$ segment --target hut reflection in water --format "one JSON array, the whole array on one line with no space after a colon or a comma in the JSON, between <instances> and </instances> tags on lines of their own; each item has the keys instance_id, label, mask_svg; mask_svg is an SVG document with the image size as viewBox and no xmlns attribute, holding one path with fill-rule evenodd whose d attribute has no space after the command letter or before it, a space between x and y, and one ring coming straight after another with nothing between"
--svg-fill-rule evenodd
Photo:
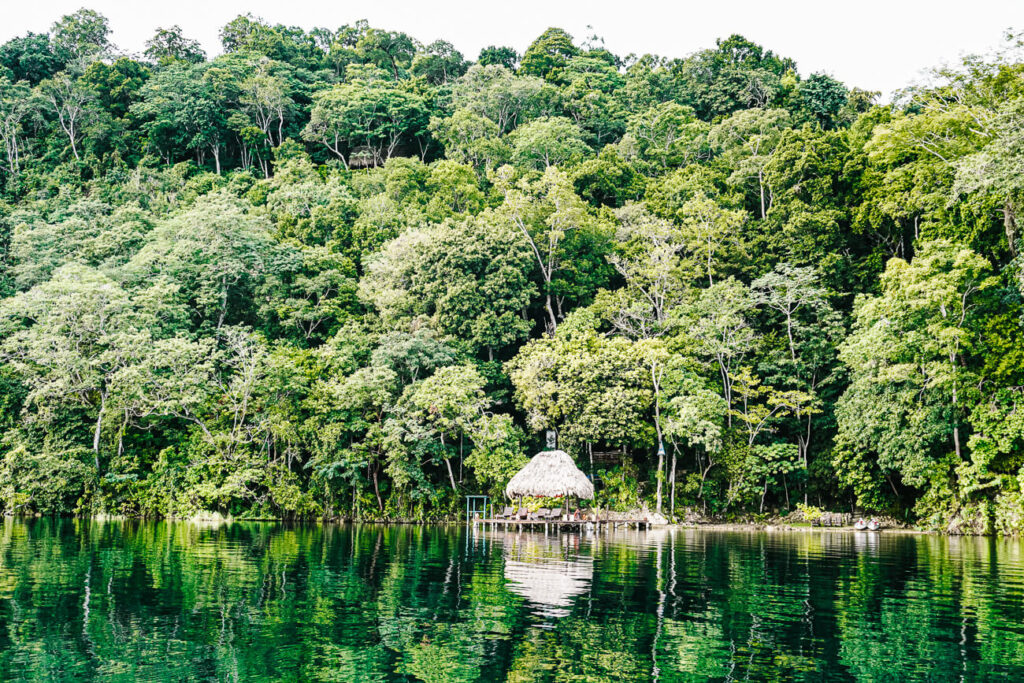
<instances>
[{"instance_id":1,"label":"hut reflection in water","mask_svg":"<svg viewBox=\"0 0 1024 683\"><path fill-rule=\"evenodd\" d=\"M531 533L508 533L496 532L493 539L502 543L504 559L504 575L508 590L526 599L536 614L549 618L561 618L570 614L574 599L589 592L593 583L594 567L593 557L580 554L579 534L561 534L551 535Z\"/></svg>"}]
</instances>

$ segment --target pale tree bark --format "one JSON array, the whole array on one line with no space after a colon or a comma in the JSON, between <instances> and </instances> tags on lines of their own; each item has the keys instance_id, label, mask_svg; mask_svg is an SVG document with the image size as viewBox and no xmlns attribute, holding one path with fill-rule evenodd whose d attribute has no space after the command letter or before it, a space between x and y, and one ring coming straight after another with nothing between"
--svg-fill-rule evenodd
<instances>
[{"instance_id":1,"label":"pale tree bark","mask_svg":"<svg viewBox=\"0 0 1024 683\"><path fill-rule=\"evenodd\" d=\"M1003 211L1004 221L1004 228L1010 254L1011 258L1017 258L1017 221L1013 203L1010 199L1004 203Z\"/></svg>"},{"instance_id":2,"label":"pale tree bark","mask_svg":"<svg viewBox=\"0 0 1024 683\"><path fill-rule=\"evenodd\" d=\"M450 460L447 456L443 457L453 492L457 492L457 487ZM445 449L445 437L444 433L441 433L441 439L442 449Z\"/></svg>"},{"instance_id":3,"label":"pale tree bark","mask_svg":"<svg viewBox=\"0 0 1024 683\"><path fill-rule=\"evenodd\" d=\"M103 414L105 410L107 398L107 393L105 389L100 392L100 404L97 419L94 430L93 442L94 460L95 466L98 474L100 468L99 453L102 425Z\"/></svg>"},{"instance_id":4,"label":"pale tree bark","mask_svg":"<svg viewBox=\"0 0 1024 683\"><path fill-rule=\"evenodd\" d=\"M664 459L665 454L660 408L660 391L664 368L659 371L657 361L651 361L651 375L654 392L655 424L658 442L658 456L656 498L656 511L661 514L663 506L663 481Z\"/></svg>"}]
</instances>

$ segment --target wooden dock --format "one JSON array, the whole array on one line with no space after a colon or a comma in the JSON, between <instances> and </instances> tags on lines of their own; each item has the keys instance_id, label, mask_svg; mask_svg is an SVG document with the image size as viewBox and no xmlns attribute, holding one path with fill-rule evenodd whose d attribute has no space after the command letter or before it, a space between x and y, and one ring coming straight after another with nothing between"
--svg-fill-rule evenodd
<instances>
[{"instance_id":1,"label":"wooden dock","mask_svg":"<svg viewBox=\"0 0 1024 683\"><path fill-rule=\"evenodd\" d=\"M651 527L650 521L642 520L610 519L586 520L539 519L481 518L474 518L471 523L475 525L489 525L493 528L542 528L546 530L550 528L583 530L587 529L598 530L628 528L645 530Z\"/></svg>"}]
</instances>

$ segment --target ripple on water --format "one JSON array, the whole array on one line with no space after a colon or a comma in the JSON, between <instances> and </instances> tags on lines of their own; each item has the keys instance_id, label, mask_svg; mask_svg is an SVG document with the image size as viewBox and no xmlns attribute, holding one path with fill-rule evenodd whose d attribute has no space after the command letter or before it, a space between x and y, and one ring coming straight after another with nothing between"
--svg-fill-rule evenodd
<instances>
[{"instance_id":1,"label":"ripple on water","mask_svg":"<svg viewBox=\"0 0 1024 683\"><path fill-rule=\"evenodd\" d=\"M1024 552L1019 541L837 532L726 532L691 529L568 533L431 527L106 522L5 519L0 526L0 667L10 679L137 680L583 680L594 681L739 679L888 680L1024 678Z\"/></svg>"}]
</instances>

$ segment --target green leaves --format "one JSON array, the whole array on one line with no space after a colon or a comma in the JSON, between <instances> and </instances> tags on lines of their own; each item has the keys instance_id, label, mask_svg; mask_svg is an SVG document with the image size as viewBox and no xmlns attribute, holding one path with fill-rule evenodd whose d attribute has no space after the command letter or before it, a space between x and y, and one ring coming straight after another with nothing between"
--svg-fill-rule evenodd
<instances>
[{"instance_id":1,"label":"green leaves","mask_svg":"<svg viewBox=\"0 0 1024 683\"><path fill-rule=\"evenodd\" d=\"M626 126L627 140L635 145L638 153L641 157L664 168L668 168L683 165L698 158L706 141L708 126L697 120L692 110L675 102L664 102L630 116Z\"/></svg>"},{"instance_id":2,"label":"green leaves","mask_svg":"<svg viewBox=\"0 0 1024 683\"><path fill-rule=\"evenodd\" d=\"M522 314L536 296L536 289L529 278L533 265L533 255L520 237L505 228L497 216L486 212L478 218L460 223L449 222L427 229L410 231L385 246L378 258L369 263L361 287L362 296L376 307L386 324L392 327L414 329L418 320L423 320L455 344L474 354L485 352L490 356L524 339L532 326Z\"/></svg>"},{"instance_id":3,"label":"green leaves","mask_svg":"<svg viewBox=\"0 0 1024 683\"><path fill-rule=\"evenodd\" d=\"M208 329L218 330L226 324L249 320L253 305L251 294L269 266L272 248L269 222L264 218L248 211L243 203L224 194L211 194L188 210L163 222L153 230L146 244L125 268L128 277L137 283L161 276L167 277L181 286L178 301L188 309L196 322Z\"/></svg>"},{"instance_id":4,"label":"green leaves","mask_svg":"<svg viewBox=\"0 0 1024 683\"><path fill-rule=\"evenodd\" d=\"M578 51L572 41L572 37L563 30L558 28L549 28L529 46L523 56L520 67L523 73L544 78L548 80L557 82L563 77L561 73L570 58L576 55Z\"/></svg>"},{"instance_id":5,"label":"green leaves","mask_svg":"<svg viewBox=\"0 0 1024 683\"><path fill-rule=\"evenodd\" d=\"M319 91L316 95L309 122L302 134L305 140L322 144L347 165L378 165L391 158L401 144L410 144L426 130L429 117L424 101L420 96L401 87L378 81L369 83L358 81Z\"/></svg>"},{"instance_id":6,"label":"green leaves","mask_svg":"<svg viewBox=\"0 0 1024 683\"><path fill-rule=\"evenodd\" d=\"M925 243L912 263L893 258L882 278L882 294L859 302L856 327L839 355L851 370L851 384L836 408L841 441L877 454L879 467L897 472L910 486L926 487L934 475L933 462L953 450L959 460L964 443L959 428L975 398L979 321L985 313L985 292L995 285L990 265L971 250L946 242Z\"/></svg>"},{"instance_id":7,"label":"green leaves","mask_svg":"<svg viewBox=\"0 0 1024 683\"><path fill-rule=\"evenodd\" d=\"M457 109L450 118L432 118L430 122L430 131L444 146L447 159L472 165L479 170L489 170L509 160L511 153L508 143L500 138L500 127L489 118L468 109Z\"/></svg>"},{"instance_id":8,"label":"green leaves","mask_svg":"<svg viewBox=\"0 0 1024 683\"><path fill-rule=\"evenodd\" d=\"M563 117L542 117L518 127L512 136L512 158L515 164L521 167L545 170L554 166L559 166L588 153L589 149L583 141L582 131L568 119Z\"/></svg>"},{"instance_id":9,"label":"green leaves","mask_svg":"<svg viewBox=\"0 0 1024 683\"><path fill-rule=\"evenodd\" d=\"M516 401L526 413L531 427L535 430L558 428L562 442L568 447L579 449L587 443L606 443L620 445L646 441L652 429L646 419L653 397L649 370L629 341L622 338L609 338L599 334L581 316L566 322L557 335L529 342L508 365L509 373L516 390Z\"/></svg>"},{"instance_id":10,"label":"green leaves","mask_svg":"<svg viewBox=\"0 0 1024 683\"><path fill-rule=\"evenodd\" d=\"M0 458L19 457L0 476L8 504L65 510L91 486L83 504L137 512L202 509L270 514L442 515L461 490L498 489L537 441L521 429L559 428L567 449L623 448L621 465L606 478L616 500L660 504L679 481L687 505L763 507L801 496L834 507L852 490L864 505L916 505L931 521L989 500L1005 519L1020 519L1016 387L1023 382L1020 258L1022 73L1017 52L972 58L885 106L821 73L801 78L794 62L735 34L681 60L649 55L621 59L591 39L579 48L563 30L548 29L520 56L510 47L487 47L474 65L444 39L425 45L409 35L365 23L307 30L241 15L220 30L225 53L210 60L176 27L161 29L147 44L145 63L116 53L104 17L84 9L57 22L51 37L31 34L0 45L0 251L2 379L13 397L0 403ZM62 471L59 492L48 491L36 465Z\"/></svg>"}]
</instances>

